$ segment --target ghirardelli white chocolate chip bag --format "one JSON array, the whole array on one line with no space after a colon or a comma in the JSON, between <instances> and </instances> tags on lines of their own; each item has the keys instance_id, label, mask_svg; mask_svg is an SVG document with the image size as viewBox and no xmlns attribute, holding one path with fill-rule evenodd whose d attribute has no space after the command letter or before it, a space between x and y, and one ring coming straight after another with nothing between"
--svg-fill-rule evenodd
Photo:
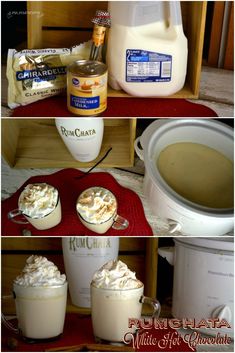
<instances>
[{"instance_id":1,"label":"ghirardelli white chocolate chip bag","mask_svg":"<svg viewBox=\"0 0 235 353\"><path fill-rule=\"evenodd\" d=\"M71 49L66 48L56 49L26 49L18 52L14 49L8 49L7 69L8 89L8 106L13 109L21 105L26 105L45 98L63 93L66 91L66 69L68 65L77 60L81 59L85 59L89 56L90 46L90 42L87 42L75 47Z\"/></svg>"}]
</instances>

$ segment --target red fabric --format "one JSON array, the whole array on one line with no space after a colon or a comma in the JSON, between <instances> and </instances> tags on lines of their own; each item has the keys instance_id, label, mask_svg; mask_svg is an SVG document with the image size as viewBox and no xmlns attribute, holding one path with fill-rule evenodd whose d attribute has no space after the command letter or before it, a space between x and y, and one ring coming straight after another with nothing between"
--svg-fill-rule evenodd
<instances>
[{"instance_id":1,"label":"red fabric","mask_svg":"<svg viewBox=\"0 0 235 353\"><path fill-rule=\"evenodd\" d=\"M113 192L117 199L118 205L118 214L129 220L129 225L127 229L123 230L116 230L111 228L104 234L107 236L149 236L153 235L152 230L146 220L142 204L140 199L136 193L128 189L123 187L115 180L113 176L105 172L92 173L88 174L82 178L76 180L76 178L85 174L77 169L65 169L50 175L34 176L27 180L21 188L9 198L2 202L2 236L17 236L22 235L22 230L26 228L32 232L32 235L45 236L68 236L95 235L95 233L87 229L80 221L77 215L75 206L77 198L82 191L92 186L101 186L106 188ZM61 201L62 209L62 220L60 224L53 228L41 231L36 229L30 224L24 225L14 223L7 218L8 212L18 207L18 199L21 192L26 185L30 183L36 183L38 182L45 182L52 185L58 189Z\"/></svg>"},{"instance_id":2,"label":"red fabric","mask_svg":"<svg viewBox=\"0 0 235 353\"><path fill-rule=\"evenodd\" d=\"M56 341L45 343L27 343L15 335L13 334L2 325L2 347L1 351L9 351L9 347L7 345L7 341L10 336L17 339L18 344L15 350L19 352L44 351L52 348L79 345L95 344L92 329L91 319L90 316L82 316L78 314L73 314L71 313L66 315L64 330L63 335ZM146 344L140 344L139 348L134 349L137 351L142 351L160 352L164 351L169 352L190 352L192 351L186 343L180 338L176 341L178 334L176 330L170 329L154 329L150 331L147 330L149 337L150 335L156 339L156 345Z\"/></svg>"},{"instance_id":3,"label":"red fabric","mask_svg":"<svg viewBox=\"0 0 235 353\"><path fill-rule=\"evenodd\" d=\"M151 98L115 98L109 97L108 100L107 110L100 116L107 117L216 117L217 115L213 110L203 105L190 102L184 99ZM66 97L56 96L41 100L26 106L20 106L13 111L13 117L69 117L74 115L67 110Z\"/></svg>"}]
</instances>

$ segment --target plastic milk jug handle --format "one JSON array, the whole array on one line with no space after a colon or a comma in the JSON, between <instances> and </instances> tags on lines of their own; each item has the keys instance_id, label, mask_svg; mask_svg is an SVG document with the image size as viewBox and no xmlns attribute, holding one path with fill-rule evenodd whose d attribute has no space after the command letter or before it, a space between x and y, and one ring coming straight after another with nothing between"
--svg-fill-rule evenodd
<instances>
[{"instance_id":1,"label":"plastic milk jug handle","mask_svg":"<svg viewBox=\"0 0 235 353\"><path fill-rule=\"evenodd\" d=\"M182 25L182 19L181 12L180 1L169 1L169 10L170 16L169 20L171 25Z\"/></svg>"}]
</instances>

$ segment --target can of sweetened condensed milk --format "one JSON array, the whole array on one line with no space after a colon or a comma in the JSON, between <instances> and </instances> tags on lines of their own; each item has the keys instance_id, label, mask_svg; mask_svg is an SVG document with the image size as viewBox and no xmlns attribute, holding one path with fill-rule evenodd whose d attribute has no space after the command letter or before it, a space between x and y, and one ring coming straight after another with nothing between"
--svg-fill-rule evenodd
<instances>
[{"instance_id":1,"label":"can of sweetened condensed milk","mask_svg":"<svg viewBox=\"0 0 235 353\"><path fill-rule=\"evenodd\" d=\"M67 106L69 111L76 115L85 116L95 116L99 115L106 110L107 106L107 66L103 63L96 61L80 60L75 62L68 66L67 71Z\"/></svg>"}]
</instances>

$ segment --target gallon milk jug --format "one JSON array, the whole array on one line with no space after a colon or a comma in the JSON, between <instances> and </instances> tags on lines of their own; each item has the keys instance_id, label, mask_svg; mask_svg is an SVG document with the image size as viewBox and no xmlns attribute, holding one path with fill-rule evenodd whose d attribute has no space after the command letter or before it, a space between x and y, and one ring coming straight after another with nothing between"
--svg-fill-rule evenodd
<instances>
[{"instance_id":1,"label":"gallon milk jug","mask_svg":"<svg viewBox=\"0 0 235 353\"><path fill-rule=\"evenodd\" d=\"M107 56L107 61L109 73L109 83L112 88L116 90L124 89L129 95L144 97L152 97L167 96L173 94L182 88L185 80L187 63L187 40L183 32L181 15L180 2L176 1L109 1L109 9L112 22L108 37Z\"/></svg>"}]
</instances>

